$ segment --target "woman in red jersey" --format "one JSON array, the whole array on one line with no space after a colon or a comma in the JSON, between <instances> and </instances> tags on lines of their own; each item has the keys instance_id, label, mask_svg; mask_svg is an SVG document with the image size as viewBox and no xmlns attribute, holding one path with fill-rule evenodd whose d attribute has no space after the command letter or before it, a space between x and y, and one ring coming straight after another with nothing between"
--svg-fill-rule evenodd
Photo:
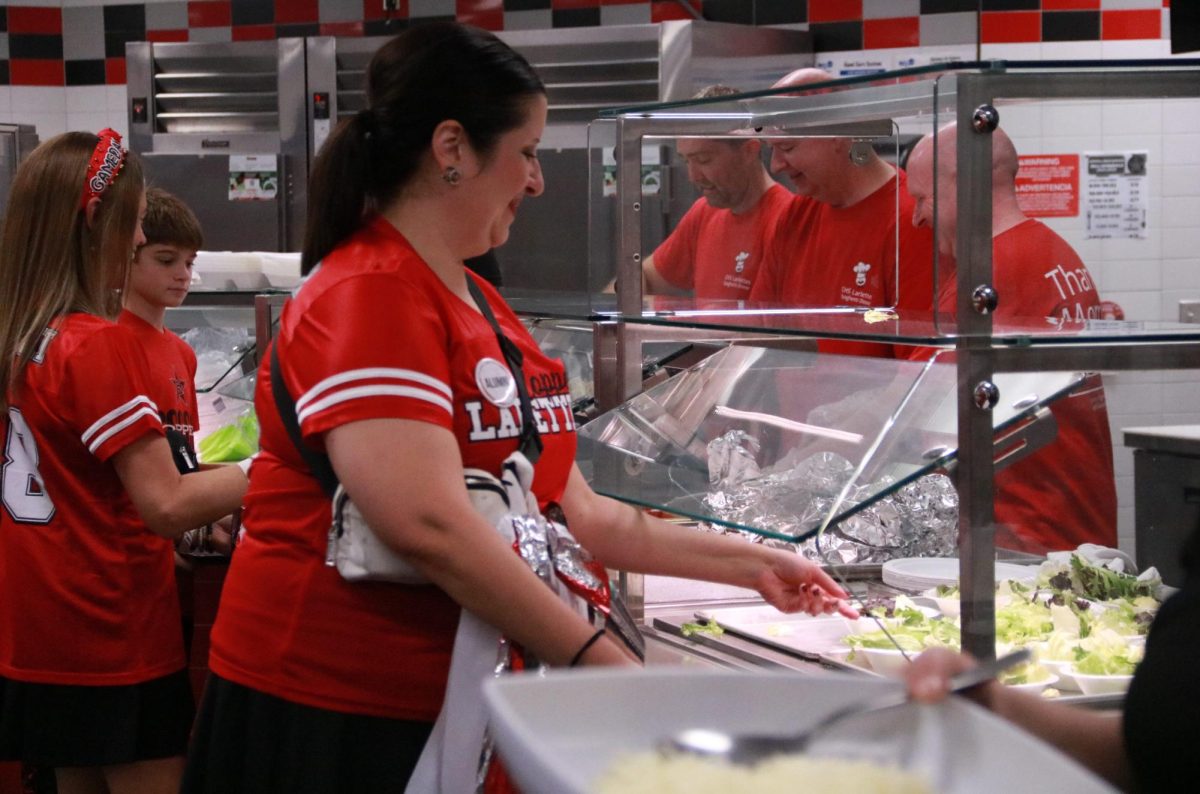
<instances>
[{"instance_id":1,"label":"woman in red jersey","mask_svg":"<svg viewBox=\"0 0 1200 794\"><path fill-rule=\"evenodd\" d=\"M519 203L544 189L536 152L548 112L544 87L525 60L489 33L453 23L427 23L383 45L367 70L368 108L340 126L321 151L312 177L304 265L309 277L282 314L276 350L304 443L327 454L338 477L379 537L432 582L425 586L349 583L324 562L331 503L286 433L272 397L269 372L260 370L256 402L263 438L244 512L245 535L232 562L212 638L209 679L185 779L184 792L394 792L403 790L442 705L459 610L467 609L549 664L627 665L633 662L610 637L593 640L594 628L554 595L473 508L463 481L464 466L495 472L517 447L522 422L497 336L470 294L469 279L479 288L523 360L524 379L544 446L531 488L541 503L560 502L578 540L608 567L706 579L756 588L783 610L844 611L843 592L817 567L794 554L674 527L592 492L574 464L576 441L563 364L544 355L497 292L464 268L464 260L505 243Z\"/></svg>"},{"instance_id":2,"label":"woman in red jersey","mask_svg":"<svg viewBox=\"0 0 1200 794\"><path fill-rule=\"evenodd\" d=\"M14 180L0 248L0 442L3 452L0 522L0 757L55 768L59 792L170 792L178 789L192 714L174 580L172 538L193 527L221 517L237 507L247 484L245 474L234 466L183 477L177 472L147 380L148 365L133 334L114 322L135 246L144 241L139 223L146 203L139 160L122 149L119 135L107 129L99 135L67 132L40 145L21 165Z\"/></svg>"}]
</instances>

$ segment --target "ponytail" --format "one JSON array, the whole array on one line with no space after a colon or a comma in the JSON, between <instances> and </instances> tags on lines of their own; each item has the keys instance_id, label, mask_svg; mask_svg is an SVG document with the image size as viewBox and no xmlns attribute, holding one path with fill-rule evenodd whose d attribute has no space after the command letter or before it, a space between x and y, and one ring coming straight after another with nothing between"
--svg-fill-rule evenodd
<instances>
[{"instance_id":1,"label":"ponytail","mask_svg":"<svg viewBox=\"0 0 1200 794\"><path fill-rule=\"evenodd\" d=\"M370 196L371 145L370 112L362 111L339 125L320 150L310 177L305 236L301 260L301 272L306 275L343 240L350 236L361 224Z\"/></svg>"},{"instance_id":2,"label":"ponytail","mask_svg":"<svg viewBox=\"0 0 1200 794\"><path fill-rule=\"evenodd\" d=\"M367 109L340 124L318 154L310 180L306 232L302 255L302 272L306 275L328 254L361 226L366 212L381 209L400 196L429 153L433 132L441 122L452 118L462 125L472 146L486 160L501 135L524 122L529 97L546 92L544 86L526 60L492 34L474 27L451 22L430 22L412 28L383 44L372 58L367 70Z\"/></svg>"}]
</instances>

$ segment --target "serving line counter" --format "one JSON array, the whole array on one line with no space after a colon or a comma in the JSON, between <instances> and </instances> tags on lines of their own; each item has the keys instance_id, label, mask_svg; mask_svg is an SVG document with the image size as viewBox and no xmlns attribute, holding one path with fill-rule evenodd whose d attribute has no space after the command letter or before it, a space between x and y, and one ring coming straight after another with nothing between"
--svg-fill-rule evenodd
<instances>
[{"instance_id":1,"label":"serving line counter","mask_svg":"<svg viewBox=\"0 0 1200 794\"><path fill-rule=\"evenodd\" d=\"M699 361L684 369L662 366L641 394L609 411L580 422L578 462L595 490L639 505L698 531L721 532L794 550L824 563L860 600L872 605L957 581L956 541L958 504L951 477L956 465L953 402L954 366L941 361L913 362L820 354L814 350L761 347L762 339L741 339L735 344L708 341L689 350ZM833 670L872 676L867 657L882 653L852 650L845 638L878 630L870 621L850 623L837 616L784 615L767 606L753 590L669 578L623 576L624 592L647 637L647 664L757 670L786 669L813 675ZM996 457L1000 468L1054 442L1056 427L1050 407L1079 388L1083 379L1073 372L1001 376L1002 388L1015 398L996 408ZM579 346L591 335L576 321L536 321L545 353L566 360L573 379L593 376L595 357L583 356ZM1031 580L1042 557L1001 549L996 575ZM1056 695L1112 708L1121 696L1088 697L1065 685ZM956 635L955 609L938 628ZM929 615L945 605L916 597ZM1055 685L1047 667L1043 683Z\"/></svg>"},{"instance_id":2,"label":"serving line counter","mask_svg":"<svg viewBox=\"0 0 1200 794\"><path fill-rule=\"evenodd\" d=\"M593 329L594 396L599 414L580 426L580 465L595 490L648 509L664 511L706 528L807 552L873 595L890 595L878 570L894 558L943 558L952 568L964 647L980 657L997 653L999 597L994 585L1010 539L995 520L996 473L1063 442L1055 405L1073 398L1104 392L1091 373L1133 370L1190 370L1200 361L1200 332L1193 326L1145 320L1111 321L1087 317L995 316L994 309L1012 295L992 277L991 134L998 119L1012 137L1023 135L1022 122L1064 102L1102 106L1114 100L1156 102L1163 116L1200 98L1200 61L1169 63L980 63L840 81L827 85L708 101L621 109L592 126L592 147L615 149L617 211L608 226L594 218L589 233L613 241L611 256L593 262L595 284L618 276L618 293L512 291L506 296L520 314L589 323ZM815 307L782 303L642 296L637 270L656 245L641 225L640 156L643 144L693 136L847 137L875 148L906 135L931 134L950 121L958 121L957 174L957 313L918 316L890 305ZM657 597L655 579L621 574L622 588L651 641L651 661L736 667L786 667L816 672L844 666L844 661L806 653L734 624L753 600L703 589L686 597ZM646 381L644 344L706 337L708 356L662 382ZM942 349L930 362L844 357L815 352L819 339ZM714 612L729 624L723 636L682 635L685 625ZM1073 696L1112 707L1120 698ZM1097 461L1074 458L1081 471Z\"/></svg>"},{"instance_id":3,"label":"serving line counter","mask_svg":"<svg viewBox=\"0 0 1200 794\"><path fill-rule=\"evenodd\" d=\"M582 296L593 316L611 324L617 352L603 379L617 400L601 407L636 407L640 386L631 376L645 327L726 330L811 339L836 339L909 346L932 346L954 352L946 393L955 423L948 448L961 451L954 463L955 548L959 557L964 647L983 657L995 653L996 611L994 588L996 547L1005 545L996 525L997 430L1005 423L995 415L1025 397L1002 381L1017 374L1192 370L1200 359L1200 333L1186 325L1152 320L1108 321L1081 314L1023 317L1006 309L1016 292L992 271L992 134L999 126L1023 146L1040 142L1042 114L1077 106L1131 112L1138 106L1174 119L1192 113L1200 96L1200 60L1151 62L983 62L915 69L713 100L616 109L593 127L594 145L616 147L616 193L620 208L614 226L592 229L617 241L614 257L594 264L618 275L616 304L603 295ZM954 194L939 196L954 207L956 312L921 317L892 305L809 306L785 301L670 301L642 296L638 269L657 243L644 237L638 183L643 142L688 137L848 138L852 162L858 146L910 134L932 135L957 121ZM873 485L868 468L902 461L901 480L925 464L920 434L896 433L873 436L886 451L858 459L846 494L833 497L865 512L875 504L848 491ZM622 477L619 468L601 467L592 483L621 482L621 497L641 505L654 477ZM665 479L704 476L687 462L694 452L675 448ZM795 523L779 534L774 521L762 520L748 531L799 542ZM896 250L894 281L910 290L923 288L905 280L906 250ZM951 267L947 257L935 253L929 295ZM824 512L826 530L834 531L855 517L832 508ZM946 162L933 158L933 202L936 208ZM1158 149L1164 172L1179 162L1177 152ZM806 422L803 412L783 415L787 420L843 430L837 423ZM1109 249L1100 243L1082 250L1089 263ZM904 408L894 414L883 408L879 421L900 425ZM895 228L912 224L896 203ZM1097 228L1088 235L1101 239L1118 233ZM911 449L886 452L890 441ZM933 212L934 233L943 213Z\"/></svg>"}]
</instances>

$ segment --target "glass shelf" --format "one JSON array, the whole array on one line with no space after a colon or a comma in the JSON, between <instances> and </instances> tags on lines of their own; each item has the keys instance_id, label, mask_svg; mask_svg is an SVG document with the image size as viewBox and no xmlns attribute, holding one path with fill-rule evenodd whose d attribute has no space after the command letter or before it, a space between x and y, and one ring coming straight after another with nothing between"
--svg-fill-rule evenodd
<instances>
[{"instance_id":1,"label":"glass shelf","mask_svg":"<svg viewBox=\"0 0 1200 794\"><path fill-rule=\"evenodd\" d=\"M594 356L594 326L586 321L544 319L538 318L528 322L530 333L542 351L551 357L561 360L565 367L574 409L577 415L585 414L594 404L594 383L595 379ZM690 343L679 341L660 341L643 344L643 379L649 378L665 366L693 347Z\"/></svg>"},{"instance_id":2,"label":"glass shelf","mask_svg":"<svg viewBox=\"0 0 1200 794\"><path fill-rule=\"evenodd\" d=\"M595 491L640 505L796 544L816 534L824 526L833 527L926 476L945 469L957 458L956 366L938 359L922 362L731 346L579 428L581 468ZM1083 380L1082 374L1061 373L999 374L996 379L1004 398L993 410L993 425L1002 436L1044 418L1041 409L1068 393ZM957 500L946 508L956 514Z\"/></svg>"},{"instance_id":3,"label":"glass shelf","mask_svg":"<svg viewBox=\"0 0 1200 794\"><path fill-rule=\"evenodd\" d=\"M1053 135L1042 124L1043 117L1088 118L1110 112L1174 115L1182 125L1193 116L1200 91L1200 58L1123 61L983 61L941 64L713 98L608 109L588 132L593 165L590 230L594 242L589 282L607 284L632 257L649 257L673 230L650 224L680 187L649 187L644 177L672 160L671 148L679 138L759 138L768 146L780 138L848 138L900 156L900 143L931 135L956 118L959 103L986 95L999 113L1000 127L1014 142L1018 155L1052 152L1065 132ZM1101 284L1106 270L1137 260L1165 260L1155 240L1163 226L1162 211L1154 209L1164 175L1191 162L1179 147L1164 147L1160 135L1102 137L1098 131L1077 129L1071 133L1086 141L1077 152L1073 209L1042 215L1031 212L1072 247ZM988 333L974 324L933 317L903 316L898 320L866 326L861 309L841 306L830 296L823 311L805 306L793 289L780 288L792 305L662 299L643 300L640 309L618 312L615 297L592 293L587 299L593 317L639 323L947 347L962 336ZM1158 309L1135 306L1142 316L1131 322L1096 319L1057 327L1039 318L1007 318L992 324L990 344L1001 347L1196 342L1200 337L1197 326L1158 321ZM1143 204L1142 230L1091 228L1087 210L1088 173L1083 150L1149 151L1146 184L1137 188ZM893 249L869 250L891 284L864 300L897 302L897 294L919 284L925 294L954 272L953 246L937 236L939 215L921 222L934 225L933 277L923 247L901 235ZM957 271L972 286L990 282L999 294L1001 307L1012 304L1013 285L999 268L976 280L980 261L963 252ZM641 150L642 186L622 192L617 154L630 155ZM893 224L907 229L914 220L897 199ZM1090 317L1122 316L1091 304L1085 308ZM779 270L786 254L776 251L761 258ZM963 205L956 210L964 228L971 213ZM828 297L819 290L807 298L810 304ZM932 177L935 203L940 176ZM909 300L899 305L924 306L923 302ZM817 266L806 253L803 266ZM831 258L832 269L846 265Z\"/></svg>"},{"instance_id":4,"label":"glass shelf","mask_svg":"<svg viewBox=\"0 0 1200 794\"><path fill-rule=\"evenodd\" d=\"M950 347L959 337L953 317L920 315L909 318L894 318L888 310L869 310L843 307L817 308L791 307L743 301L702 300L688 297L646 296L642 313L620 313L615 295L588 295L581 293L522 290L502 290L508 303L519 315L591 322L614 321L660 326L762 333L789 336ZM1051 328L1043 317L1009 319L993 322L992 343L1002 346L1077 345L1098 343L1165 342L1200 342L1200 324L1145 321L1093 320L1063 323Z\"/></svg>"},{"instance_id":5,"label":"glass shelf","mask_svg":"<svg viewBox=\"0 0 1200 794\"><path fill-rule=\"evenodd\" d=\"M669 116L694 117L698 111L707 114L743 114L747 111L767 111L772 105L755 103L754 100L822 94L853 88L896 85L901 83L930 82L941 76L974 73L1006 73L1045 72L1049 73L1134 71L1150 69L1163 70L1186 70L1200 67L1200 58L1170 58L1165 59L1115 60L1044 60L1030 61L998 59L939 63L869 74L849 76L805 85L773 88L715 97L606 108L598 112L601 119L613 119L623 116Z\"/></svg>"}]
</instances>

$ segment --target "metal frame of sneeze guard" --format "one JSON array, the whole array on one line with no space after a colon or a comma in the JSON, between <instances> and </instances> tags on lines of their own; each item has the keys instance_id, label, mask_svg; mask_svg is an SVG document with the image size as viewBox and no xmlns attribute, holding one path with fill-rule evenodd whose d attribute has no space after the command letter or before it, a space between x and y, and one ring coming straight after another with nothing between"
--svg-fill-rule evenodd
<instances>
[{"instance_id":1,"label":"metal frame of sneeze guard","mask_svg":"<svg viewBox=\"0 0 1200 794\"><path fill-rule=\"evenodd\" d=\"M949 67L938 75L885 86L862 84L831 93L741 100L742 113L714 112L715 108L697 105L692 113L653 108L629 109L616 116L618 156L618 316L610 328L610 361L615 367L613 392L622 399L633 397L640 387L641 336L629 326L642 311L640 267L643 254L639 195L620 186L639 185L644 137L718 136L776 126L799 136L827 134L875 136L880 128L870 124L904 114L927 114L941 106L954 110L943 120L934 116L933 130L954 118L958 122L957 334L945 337L945 345L956 349L959 450L958 477L963 649L982 659L995 655L993 422L986 388L996 372L1075 370L1195 369L1200 361L1200 333L1167 337L1132 334L1122 341L1060 341L1053 344L1017 345L994 338L991 315L977 309L970 298L975 287L992 284L991 207L991 131L996 126L989 116L998 99L1077 99L1200 98L1200 62L1046 63L998 62ZM640 576L624 578L633 595L641 595Z\"/></svg>"}]
</instances>

